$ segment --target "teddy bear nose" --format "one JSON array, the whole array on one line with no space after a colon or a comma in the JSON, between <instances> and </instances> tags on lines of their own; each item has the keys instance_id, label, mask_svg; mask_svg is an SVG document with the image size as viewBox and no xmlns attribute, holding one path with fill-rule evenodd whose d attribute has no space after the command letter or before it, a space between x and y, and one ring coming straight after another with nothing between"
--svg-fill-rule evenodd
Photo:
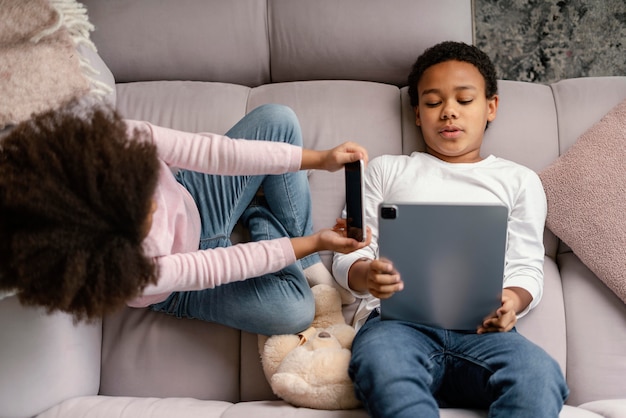
<instances>
[{"instance_id":1,"label":"teddy bear nose","mask_svg":"<svg viewBox=\"0 0 626 418\"><path fill-rule=\"evenodd\" d=\"M329 338L331 337L330 333L329 333L325 331L321 332L320 332L318 336L320 338Z\"/></svg>"}]
</instances>

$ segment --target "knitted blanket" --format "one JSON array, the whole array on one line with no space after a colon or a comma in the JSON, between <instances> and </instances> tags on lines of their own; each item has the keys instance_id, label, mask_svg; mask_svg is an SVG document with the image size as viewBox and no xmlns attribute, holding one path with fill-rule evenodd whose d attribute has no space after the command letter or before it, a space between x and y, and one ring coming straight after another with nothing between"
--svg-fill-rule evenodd
<instances>
[{"instance_id":1,"label":"knitted blanket","mask_svg":"<svg viewBox=\"0 0 626 418\"><path fill-rule=\"evenodd\" d=\"M78 53L77 48L81 43L95 51L95 47L89 38L89 32L93 30L93 26L88 20L85 7L74 0L0 0L0 72L0 130L29 118L32 113L36 113L56 107L74 98L90 94L102 97L110 91L110 87L92 78L97 74L87 60Z\"/></svg>"}]
</instances>

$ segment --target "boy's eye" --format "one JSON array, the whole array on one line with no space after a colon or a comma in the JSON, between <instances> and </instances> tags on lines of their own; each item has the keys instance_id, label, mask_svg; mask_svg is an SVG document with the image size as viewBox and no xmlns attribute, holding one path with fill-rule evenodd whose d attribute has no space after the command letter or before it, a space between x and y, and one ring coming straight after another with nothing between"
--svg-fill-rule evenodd
<instances>
[{"instance_id":1,"label":"boy's eye","mask_svg":"<svg viewBox=\"0 0 626 418\"><path fill-rule=\"evenodd\" d=\"M437 106L442 102L427 102L425 103L426 107L432 108Z\"/></svg>"},{"instance_id":2,"label":"boy's eye","mask_svg":"<svg viewBox=\"0 0 626 418\"><path fill-rule=\"evenodd\" d=\"M469 104L474 100L472 99L459 99L458 102L463 105Z\"/></svg>"}]
</instances>

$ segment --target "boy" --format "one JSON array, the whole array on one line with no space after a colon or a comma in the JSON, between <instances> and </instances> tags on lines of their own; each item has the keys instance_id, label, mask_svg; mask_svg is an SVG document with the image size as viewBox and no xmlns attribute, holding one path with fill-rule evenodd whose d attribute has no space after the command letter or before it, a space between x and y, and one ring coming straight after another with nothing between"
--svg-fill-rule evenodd
<instances>
[{"instance_id":1,"label":"boy","mask_svg":"<svg viewBox=\"0 0 626 418\"><path fill-rule=\"evenodd\" d=\"M439 407L460 407L489 409L489 417L525 418L557 417L568 391L558 364L541 349L517 333L514 328L517 319L538 304L542 294L544 249L542 241L546 210L545 196L538 176L528 168L493 156L481 157L480 152L483 135L489 123L495 119L499 100L495 70L487 55L473 46L455 42L444 42L425 51L416 61L408 80L411 103L414 109L416 125L422 130L427 152L403 156L382 156L370 162L365 179L368 224L372 227L372 241L368 247L347 255L335 254L333 268L337 281L356 295L364 298L356 318L357 326L362 325L352 345L352 358L349 371L358 397L372 417L439 417ZM500 202L509 208L508 237L502 306L479 326L476 333L458 332L400 321L380 320L378 302L403 289L402 279L389 260L376 259L378 235L376 209L380 203L386 201Z\"/></svg>"}]
</instances>

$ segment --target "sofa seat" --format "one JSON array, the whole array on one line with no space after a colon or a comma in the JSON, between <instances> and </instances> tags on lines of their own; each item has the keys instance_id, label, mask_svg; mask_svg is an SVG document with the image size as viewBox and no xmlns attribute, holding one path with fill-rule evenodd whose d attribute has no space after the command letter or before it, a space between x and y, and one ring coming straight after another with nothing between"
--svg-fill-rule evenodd
<instances>
[{"instance_id":1,"label":"sofa seat","mask_svg":"<svg viewBox=\"0 0 626 418\"><path fill-rule=\"evenodd\" d=\"M179 416L182 410L185 418L274 418L285 416L296 418L366 418L367 414L362 410L323 411L305 408L296 408L281 401L253 401L234 404L220 401L203 401L191 398L151 398L96 396L74 398L59 404L37 416L37 418L61 418L69 416L87 418L106 418L110 417L129 418L145 417L158 418L169 418ZM587 406L589 410L569 406L565 406L558 418L597 418L601 417L616 418L623 417L623 409L620 401L606 402L591 403ZM441 409L441 418L487 418L486 411L455 409ZM602 411L600 415L593 412L595 410Z\"/></svg>"}]
</instances>

